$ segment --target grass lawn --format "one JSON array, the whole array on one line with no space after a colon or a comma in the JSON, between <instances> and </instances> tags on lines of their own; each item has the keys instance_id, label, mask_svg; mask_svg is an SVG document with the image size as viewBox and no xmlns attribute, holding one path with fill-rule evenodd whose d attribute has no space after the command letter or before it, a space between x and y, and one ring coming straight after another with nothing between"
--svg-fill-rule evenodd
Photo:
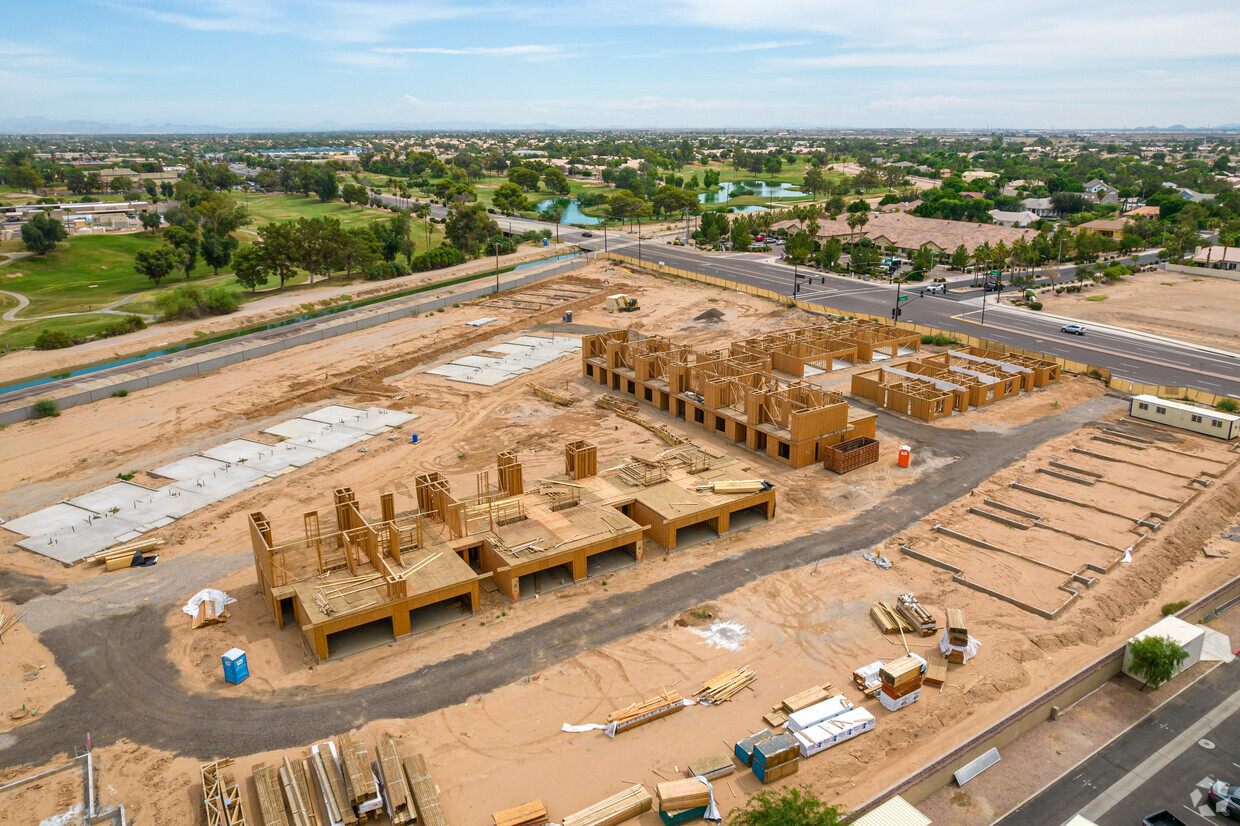
<instances>
[{"instance_id":1,"label":"grass lawn","mask_svg":"<svg viewBox=\"0 0 1240 826\"><path fill-rule=\"evenodd\" d=\"M344 227L360 225L390 215L387 211L336 202L322 203L316 196L306 197L298 195L272 194L256 194L232 192L232 198L247 204L252 219L248 227L252 230L263 224L293 220L301 218L329 217L338 219Z\"/></svg>"},{"instance_id":2,"label":"grass lawn","mask_svg":"<svg viewBox=\"0 0 1240 826\"><path fill-rule=\"evenodd\" d=\"M97 333L109 323L119 320L120 316L101 313L92 313L84 315L42 320L20 323L0 322L0 345L16 348L32 346L39 334L46 329L62 330L76 337L89 337Z\"/></svg>"}]
</instances>

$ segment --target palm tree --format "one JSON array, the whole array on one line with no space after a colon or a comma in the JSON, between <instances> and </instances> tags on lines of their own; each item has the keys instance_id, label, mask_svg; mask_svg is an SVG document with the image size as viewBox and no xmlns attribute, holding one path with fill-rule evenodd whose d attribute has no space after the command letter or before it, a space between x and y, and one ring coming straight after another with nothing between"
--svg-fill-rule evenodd
<instances>
[{"instance_id":1,"label":"palm tree","mask_svg":"<svg viewBox=\"0 0 1240 826\"><path fill-rule=\"evenodd\" d=\"M431 239L431 225L429 219L431 213L429 205L423 204L418 209L416 214L419 219L423 220L426 231L427 239L427 250L430 251Z\"/></svg>"}]
</instances>

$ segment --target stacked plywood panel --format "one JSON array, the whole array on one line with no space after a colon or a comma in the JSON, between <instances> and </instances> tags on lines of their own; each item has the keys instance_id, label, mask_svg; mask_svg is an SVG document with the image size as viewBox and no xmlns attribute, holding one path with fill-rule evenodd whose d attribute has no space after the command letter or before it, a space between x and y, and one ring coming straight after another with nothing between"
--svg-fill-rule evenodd
<instances>
[{"instance_id":1,"label":"stacked plywood panel","mask_svg":"<svg viewBox=\"0 0 1240 826\"><path fill-rule=\"evenodd\" d=\"M875 726L875 718L867 710L854 708L794 734L797 740L802 757L809 757L862 733L873 730Z\"/></svg>"},{"instance_id":2,"label":"stacked plywood panel","mask_svg":"<svg viewBox=\"0 0 1240 826\"><path fill-rule=\"evenodd\" d=\"M962 610L949 607L946 611L947 621L946 628L947 640L950 645L947 655L948 662L955 664L964 664L966 657L966 650L969 643L969 636L966 625L964 615Z\"/></svg>"},{"instance_id":3,"label":"stacked plywood panel","mask_svg":"<svg viewBox=\"0 0 1240 826\"><path fill-rule=\"evenodd\" d=\"M754 757L754 749L759 744L774 737L774 733L767 729L763 730L737 741L734 748L734 752L736 756L744 766L752 766Z\"/></svg>"},{"instance_id":4,"label":"stacked plywood panel","mask_svg":"<svg viewBox=\"0 0 1240 826\"><path fill-rule=\"evenodd\" d=\"M779 727L786 723L790 715L830 698L834 690L830 683L826 683L806 689L783 700L781 704L771 708L771 712L763 717L764 721L772 727Z\"/></svg>"},{"instance_id":5,"label":"stacked plywood panel","mask_svg":"<svg viewBox=\"0 0 1240 826\"><path fill-rule=\"evenodd\" d=\"M920 658L910 654L882 666L879 671L881 686L879 700L887 710L894 711L919 700L925 662Z\"/></svg>"},{"instance_id":6,"label":"stacked plywood panel","mask_svg":"<svg viewBox=\"0 0 1240 826\"><path fill-rule=\"evenodd\" d=\"M798 732L827 720L853 708L853 703L840 694L790 715L787 725L789 732Z\"/></svg>"},{"instance_id":7,"label":"stacked plywood panel","mask_svg":"<svg viewBox=\"0 0 1240 826\"><path fill-rule=\"evenodd\" d=\"M656 790L660 811L674 811L708 806L710 799L710 790L706 785L695 779L669 781L658 784Z\"/></svg>"},{"instance_id":8,"label":"stacked plywood panel","mask_svg":"<svg viewBox=\"0 0 1240 826\"><path fill-rule=\"evenodd\" d=\"M913 626L896 607L886 602L881 601L875 603L870 610L871 617L882 632L886 634L893 634L898 632L911 633L915 630Z\"/></svg>"},{"instance_id":9,"label":"stacked plywood panel","mask_svg":"<svg viewBox=\"0 0 1240 826\"><path fill-rule=\"evenodd\" d=\"M719 753L690 763L688 767L688 774L692 777L700 776L712 780L732 774L735 770L735 765L731 756L726 753Z\"/></svg>"},{"instance_id":10,"label":"stacked plywood panel","mask_svg":"<svg viewBox=\"0 0 1240 826\"><path fill-rule=\"evenodd\" d=\"M407 780L416 805L418 822L423 826L449 826L440 806L438 790L431 777L425 758L420 754L416 754L404 760L403 765Z\"/></svg>"},{"instance_id":11,"label":"stacked plywood panel","mask_svg":"<svg viewBox=\"0 0 1240 826\"><path fill-rule=\"evenodd\" d=\"M493 813L494 826L540 826L549 822L547 810L541 800L536 800L508 809Z\"/></svg>"},{"instance_id":12,"label":"stacked plywood panel","mask_svg":"<svg viewBox=\"0 0 1240 826\"><path fill-rule=\"evenodd\" d=\"M416 806L408 785L395 744L394 738L389 734L384 734L376 743L376 765L383 789L388 815L394 826L403 826L416 820Z\"/></svg>"},{"instance_id":13,"label":"stacked plywood panel","mask_svg":"<svg viewBox=\"0 0 1240 826\"><path fill-rule=\"evenodd\" d=\"M616 734L682 710L686 705L683 697L677 692L666 690L658 696L617 710L608 715L607 723L614 723Z\"/></svg>"},{"instance_id":14,"label":"stacked plywood panel","mask_svg":"<svg viewBox=\"0 0 1240 826\"><path fill-rule=\"evenodd\" d=\"M564 817L561 821L561 826L612 826L651 810L653 803L653 799L649 792L641 785L633 785L627 789L582 810Z\"/></svg>"},{"instance_id":15,"label":"stacked plywood panel","mask_svg":"<svg viewBox=\"0 0 1240 826\"><path fill-rule=\"evenodd\" d=\"M756 672L747 666L737 669L731 669L705 682L694 696L701 702L711 705L717 705L730 699L737 693L752 683L756 678Z\"/></svg>"},{"instance_id":16,"label":"stacked plywood panel","mask_svg":"<svg viewBox=\"0 0 1240 826\"><path fill-rule=\"evenodd\" d=\"M278 770L264 763L259 763L254 768L252 776L259 805L263 826L288 826L288 822Z\"/></svg>"},{"instance_id":17,"label":"stacked plywood panel","mask_svg":"<svg viewBox=\"0 0 1240 826\"><path fill-rule=\"evenodd\" d=\"M798 772L800 758L799 743L792 734L782 734L756 744L754 748L753 765L754 774L764 785Z\"/></svg>"}]
</instances>

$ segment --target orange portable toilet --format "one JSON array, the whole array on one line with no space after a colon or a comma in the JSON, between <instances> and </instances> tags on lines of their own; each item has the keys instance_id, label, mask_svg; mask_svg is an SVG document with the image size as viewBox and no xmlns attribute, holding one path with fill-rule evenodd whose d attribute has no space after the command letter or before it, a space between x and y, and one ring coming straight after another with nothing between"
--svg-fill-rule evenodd
<instances>
[{"instance_id":1,"label":"orange portable toilet","mask_svg":"<svg viewBox=\"0 0 1240 826\"><path fill-rule=\"evenodd\" d=\"M898 458L898 466L907 468L910 464L911 456L911 448L907 445L901 445L899 449Z\"/></svg>"}]
</instances>

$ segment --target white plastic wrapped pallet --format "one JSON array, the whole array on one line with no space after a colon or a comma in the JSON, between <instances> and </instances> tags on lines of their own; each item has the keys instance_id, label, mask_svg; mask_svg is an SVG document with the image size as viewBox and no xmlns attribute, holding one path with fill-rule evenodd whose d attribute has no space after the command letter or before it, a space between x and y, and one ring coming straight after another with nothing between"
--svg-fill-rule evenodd
<instances>
[{"instance_id":1,"label":"white plastic wrapped pallet","mask_svg":"<svg viewBox=\"0 0 1240 826\"><path fill-rule=\"evenodd\" d=\"M827 700L808 707L790 715L786 725L788 731L795 733L830 719L853 708L853 704L841 693Z\"/></svg>"},{"instance_id":2,"label":"white plastic wrapped pallet","mask_svg":"<svg viewBox=\"0 0 1240 826\"><path fill-rule=\"evenodd\" d=\"M799 744L802 757L809 757L867 731L874 730L876 723L874 716L864 709L854 708L833 718L794 734Z\"/></svg>"}]
</instances>

